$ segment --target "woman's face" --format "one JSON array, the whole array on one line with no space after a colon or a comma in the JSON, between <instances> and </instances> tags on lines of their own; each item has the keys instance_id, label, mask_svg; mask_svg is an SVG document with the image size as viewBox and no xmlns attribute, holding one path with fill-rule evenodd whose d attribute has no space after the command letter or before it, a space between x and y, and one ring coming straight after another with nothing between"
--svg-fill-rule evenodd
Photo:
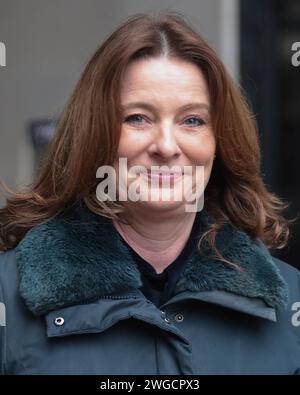
<instances>
[{"instance_id":1,"label":"woman's face","mask_svg":"<svg viewBox=\"0 0 300 395\"><path fill-rule=\"evenodd\" d=\"M189 178L194 192L197 181L196 166L202 166L203 172L203 191L207 185L211 172L214 158L216 143L211 124L210 105L210 99L207 84L203 74L197 66L188 62L161 57L148 60L140 60L130 63L126 71L121 86L122 126L118 152L119 158L126 158L128 171L133 166L143 166L147 171L136 171L133 178L126 175L128 189L134 181L135 186L139 185L138 191L145 196L136 203L148 209L165 210L175 209L179 210L184 209L187 201L183 192L182 199L175 200L174 196ZM167 166L164 173L154 171L153 166ZM186 174L177 174L184 172L184 166L188 166Z\"/></svg>"}]
</instances>

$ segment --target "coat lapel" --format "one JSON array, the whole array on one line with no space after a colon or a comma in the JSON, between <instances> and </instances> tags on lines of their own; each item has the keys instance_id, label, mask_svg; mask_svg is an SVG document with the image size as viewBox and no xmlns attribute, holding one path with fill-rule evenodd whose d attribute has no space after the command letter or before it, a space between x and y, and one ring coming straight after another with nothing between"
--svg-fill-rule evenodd
<instances>
[{"instance_id":1,"label":"coat lapel","mask_svg":"<svg viewBox=\"0 0 300 395\"><path fill-rule=\"evenodd\" d=\"M15 249L20 281L19 291L30 311L36 315L42 315L56 309L97 300L101 296L137 290L143 285L139 271L130 253L120 238L110 219L93 213L80 203L71 207L57 216L46 221L30 230ZM227 223L217 235L217 247L224 257L238 264L242 270L238 271L227 264L216 260L207 249L201 256L196 250L187 263L175 287L175 293L187 292L204 296L213 291L222 291L249 298L246 304L259 299L267 308L282 309L288 304L288 288L266 247L260 240L252 240L245 234ZM200 212L201 227L204 231L213 220L212 215L205 209ZM234 306L234 299L228 299L227 304Z\"/></svg>"}]
</instances>

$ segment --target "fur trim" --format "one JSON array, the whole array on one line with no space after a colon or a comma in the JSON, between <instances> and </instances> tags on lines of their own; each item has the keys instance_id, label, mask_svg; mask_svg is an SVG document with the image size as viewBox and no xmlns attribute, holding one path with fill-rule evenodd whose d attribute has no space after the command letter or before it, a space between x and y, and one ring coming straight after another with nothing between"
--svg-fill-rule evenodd
<instances>
[{"instance_id":1,"label":"fur trim","mask_svg":"<svg viewBox=\"0 0 300 395\"><path fill-rule=\"evenodd\" d=\"M42 223L30 230L16 248L16 257L20 278L20 293L30 311L36 315L41 315L55 309L94 300L106 294L135 290L143 285L139 271L130 253L122 241L110 218L93 214L83 203L72 207L57 216ZM281 309L286 306L288 299L287 286L267 249L260 240L251 240L248 235L227 224L222 229L216 238L217 247L224 257L238 264L244 270L238 271L227 264L216 260L208 250L202 255L196 250L184 269L176 285L175 291L179 292L184 290L195 291L223 290L244 296L261 298L269 306ZM205 209L199 213L204 230L213 220L212 215Z\"/></svg>"}]
</instances>

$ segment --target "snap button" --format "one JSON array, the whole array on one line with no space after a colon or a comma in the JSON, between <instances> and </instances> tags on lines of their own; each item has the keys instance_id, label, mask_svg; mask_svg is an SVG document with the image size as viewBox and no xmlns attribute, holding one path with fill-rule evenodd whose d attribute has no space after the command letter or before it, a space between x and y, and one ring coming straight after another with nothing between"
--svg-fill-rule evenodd
<instances>
[{"instance_id":1,"label":"snap button","mask_svg":"<svg viewBox=\"0 0 300 395\"><path fill-rule=\"evenodd\" d=\"M165 316L164 321L169 324L170 322L170 320L167 316L166 318Z\"/></svg>"},{"instance_id":2,"label":"snap button","mask_svg":"<svg viewBox=\"0 0 300 395\"><path fill-rule=\"evenodd\" d=\"M163 310L160 311L162 316L165 316L166 314L167 313Z\"/></svg>"},{"instance_id":3,"label":"snap button","mask_svg":"<svg viewBox=\"0 0 300 395\"><path fill-rule=\"evenodd\" d=\"M182 314L178 313L175 315L175 320L178 322L182 322L184 320L184 316Z\"/></svg>"},{"instance_id":4,"label":"snap button","mask_svg":"<svg viewBox=\"0 0 300 395\"><path fill-rule=\"evenodd\" d=\"M64 324L64 318L62 317L56 317L54 321L55 325L60 326Z\"/></svg>"}]
</instances>

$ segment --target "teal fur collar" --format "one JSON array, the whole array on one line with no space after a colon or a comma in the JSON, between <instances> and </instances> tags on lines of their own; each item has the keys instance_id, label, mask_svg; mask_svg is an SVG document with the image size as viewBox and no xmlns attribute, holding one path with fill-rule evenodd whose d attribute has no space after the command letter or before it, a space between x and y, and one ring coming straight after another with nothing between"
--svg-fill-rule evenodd
<instances>
[{"instance_id":1,"label":"teal fur collar","mask_svg":"<svg viewBox=\"0 0 300 395\"><path fill-rule=\"evenodd\" d=\"M20 278L20 293L30 311L36 315L42 315L59 308L86 302L111 293L135 290L143 285L139 271L129 251L123 243L111 219L94 214L83 204L79 204L44 222L30 230L15 249L17 265ZM196 250L186 265L176 285L175 291L204 291L221 290L252 298L260 298L270 307L281 309L286 306L288 296L287 285L281 276L278 269L265 245L259 240L253 240L245 233L227 223L219 232L216 240L218 249L226 259L238 263L244 271L238 271L227 264L215 259L208 250L202 256ZM200 212L202 226L204 230L213 220L212 215L205 209Z\"/></svg>"}]
</instances>

